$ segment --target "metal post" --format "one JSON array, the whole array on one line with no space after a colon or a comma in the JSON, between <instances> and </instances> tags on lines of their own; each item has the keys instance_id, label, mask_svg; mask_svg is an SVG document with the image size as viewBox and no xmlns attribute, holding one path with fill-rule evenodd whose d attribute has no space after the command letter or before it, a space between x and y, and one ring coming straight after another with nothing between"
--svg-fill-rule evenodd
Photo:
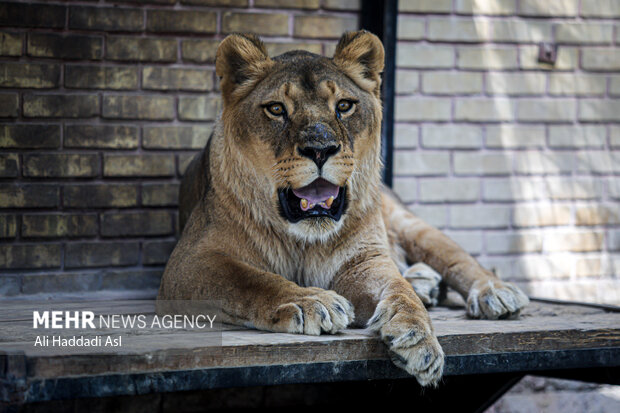
<instances>
[{"instance_id":1,"label":"metal post","mask_svg":"<svg viewBox=\"0 0 620 413\"><path fill-rule=\"evenodd\" d=\"M383 41L385 52L385 66L383 74L382 87L383 114L382 135L382 157L384 165L383 176L384 183L391 187L393 180L393 134L394 112L395 68L398 0L362 0L361 11L360 27L375 34Z\"/></svg>"}]
</instances>

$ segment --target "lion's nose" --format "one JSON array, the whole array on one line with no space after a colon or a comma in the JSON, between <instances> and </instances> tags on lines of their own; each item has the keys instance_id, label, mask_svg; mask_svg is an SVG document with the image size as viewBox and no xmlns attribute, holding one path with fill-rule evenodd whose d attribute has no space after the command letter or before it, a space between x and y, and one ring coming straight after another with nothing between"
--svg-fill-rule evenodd
<instances>
[{"instance_id":1,"label":"lion's nose","mask_svg":"<svg viewBox=\"0 0 620 413\"><path fill-rule=\"evenodd\" d=\"M299 154L312 160L313 160L320 170L330 156L337 154L340 150L340 145L331 145L323 147L307 146L302 148L298 148Z\"/></svg>"}]
</instances>

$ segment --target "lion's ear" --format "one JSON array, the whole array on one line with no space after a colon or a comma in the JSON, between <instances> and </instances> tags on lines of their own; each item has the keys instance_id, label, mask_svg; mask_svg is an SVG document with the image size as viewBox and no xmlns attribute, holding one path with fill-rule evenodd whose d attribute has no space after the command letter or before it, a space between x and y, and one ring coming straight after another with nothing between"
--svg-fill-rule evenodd
<instances>
[{"instance_id":1,"label":"lion's ear","mask_svg":"<svg viewBox=\"0 0 620 413\"><path fill-rule=\"evenodd\" d=\"M381 76L384 66L384 48L379 38L375 35L365 30L354 32L348 32L342 35L336 48L333 58L334 63L343 71L349 75L359 86L378 96L380 95Z\"/></svg>"},{"instance_id":2,"label":"lion's ear","mask_svg":"<svg viewBox=\"0 0 620 413\"><path fill-rule=\"evenodd\" d=\"M219 45L216 56L216 73L221 81L220 85L225 102L230 102L235 99L243 96L250 91L257 81L261 79L274 62L269 57L262 41L256 36L252 34L233 34L226 37Z\"/></svg>"}]
</instances>

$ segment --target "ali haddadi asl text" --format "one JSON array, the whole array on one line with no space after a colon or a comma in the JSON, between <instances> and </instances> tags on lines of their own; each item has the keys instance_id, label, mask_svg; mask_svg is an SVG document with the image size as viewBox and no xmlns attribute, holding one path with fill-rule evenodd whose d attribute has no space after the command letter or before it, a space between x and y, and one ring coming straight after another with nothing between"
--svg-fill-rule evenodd
<instances>
[{"instance_id":1,"label":"ali haddadi asl text","mask_svg":"<svg viewBox=\"0 0 620 413\"><path fill-rule=\"evenodd\" d=\"M37 336L34 345L36 347L96 347L118 347L122 346L122 336L105 336L105 341L102 336L89 337L79 336L66 337L54 336Z\"/></svg>"}]
</instances>

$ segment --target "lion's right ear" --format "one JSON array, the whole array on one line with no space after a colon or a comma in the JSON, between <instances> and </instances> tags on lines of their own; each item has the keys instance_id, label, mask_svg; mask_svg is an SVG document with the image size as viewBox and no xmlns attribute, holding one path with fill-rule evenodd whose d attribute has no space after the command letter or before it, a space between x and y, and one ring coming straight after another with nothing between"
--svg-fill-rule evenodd
<instances>
[{"instance_id":1,"label":"lion's right ear","mask_svg":"<svg viewBox=\"0 0 620 413\"><path fill-rule=\"evenodd\" d=\"M338 43L333 58L334 63L361 87L373 93L378 97L380 96L381 76L384 66L384 58L385 54L383 46L380 40L376 35L364 30L354 32L347 32L343 34Z\"/></svg>"},{"instance_id":2,"label":"lion's right ear","mask_svg":"<svg viewBox=\"0 0 620 413\"><path fill-rule=\"evenodd\" d=\"M216 73L222 82L220 84L225 104L235 100L246 95L251 89L266 73L269 68L273 65L273 61L269 57L262 41L256 36L252 34L233 34L226 37L219 45L216 56Z\"/></svg>"}]
</instances>

